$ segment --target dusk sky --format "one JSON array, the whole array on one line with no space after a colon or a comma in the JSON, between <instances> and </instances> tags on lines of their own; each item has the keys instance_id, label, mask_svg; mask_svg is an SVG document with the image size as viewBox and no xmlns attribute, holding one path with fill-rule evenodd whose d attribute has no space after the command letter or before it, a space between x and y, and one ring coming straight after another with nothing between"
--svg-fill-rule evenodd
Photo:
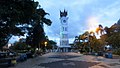
<instances>
[{"instance_id":1,"label":"dusk sky","mask_svg":"<svg viewBox=\"0 0 120 68\"><path fill-rule=\"evenodd\" d=\"M68 23L69 23L68 26L70 43L72 43L74 37L79 35L83 33L88 30L92 30L94 31L96 27L100 24L104 26L103 27L107 26L109 27L118 21L120 17L120 0L36 0L34 1L39 1L39 3L44 10L48 13L50 14L50 16L48 15L45 17L48 18L52 21L52 25L50 26L44 26L46 34L47 36L48 34L49 39L50 39L54 40L59 41L60 33L60 10L63 11L64 9L68 11L68 18L69 16Z\"/></svg>"},{"instance_id":2,"label":"dusk sky","mask_svg":"<svg viewBox=\"0 0 120 68\"><path fill-rule=\"evenodd\" d=\"M40 4L43 9L50 14L50 16L46 16L46 17L51 19L53 23L52 24L51 26L45 26L45 31L47 36L48 35L50 39L57 40L59 39L60 29L60 18L59 20L60 9L62 12L65 8L68 12L68 17L69 17L68 21L69 25L68 24L69 32L69 36L70 42L72 42L74 41L70 39L72 39L77 35L81 34L88 30L95 30L99 24L103 25L103 27L107 26L109 27L118 21L120 17L120 0L37 0L35 1L39 1Z\"/></svg>"}]
</instances>

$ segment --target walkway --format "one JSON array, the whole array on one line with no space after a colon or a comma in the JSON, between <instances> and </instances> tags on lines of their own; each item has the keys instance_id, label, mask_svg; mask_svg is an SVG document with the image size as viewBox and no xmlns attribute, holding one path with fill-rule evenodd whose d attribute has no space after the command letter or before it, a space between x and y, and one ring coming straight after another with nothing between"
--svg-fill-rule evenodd
<instances>
[{"instance_id":1,"label":"walkway","mask_svg":"<svg viewBox=\"0 0 120 68\"><path fill-rule=\"evenodd\" d=\"M42 56L37 57L32 59L29 59L26 61L18 64L13 67L9 67L12 68L120 68L120 59L108 59L101 57L92 56L88 55L84 55L77 53L70 52L68 53L49 53Z\"/></svg>"}]
</instances>

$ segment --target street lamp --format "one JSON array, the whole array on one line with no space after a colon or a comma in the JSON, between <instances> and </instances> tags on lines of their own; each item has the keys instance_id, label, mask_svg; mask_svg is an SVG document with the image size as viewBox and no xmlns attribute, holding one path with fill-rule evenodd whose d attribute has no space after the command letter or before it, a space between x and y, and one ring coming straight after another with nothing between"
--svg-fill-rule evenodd
<instances>
[{"instance_id":1,"label":"street lamp","mask_svg":"<svg viewBox=\"0 0 120 68\"><path fill-rule=\"evenodd\" d=\"M47 42L45 40L44 45L45 43L45 48L47 46Z\"/></svg>"},{"instance_id":2,"label":"street lamp","mask_svg":"<svg viewBox=\"0 0 120 68\"><path fill-rule=\"evenodd\" d=\"M44 42L45 46L45 52L46 50L47 42L46 41Z\"/></svg>"}]
</instances>

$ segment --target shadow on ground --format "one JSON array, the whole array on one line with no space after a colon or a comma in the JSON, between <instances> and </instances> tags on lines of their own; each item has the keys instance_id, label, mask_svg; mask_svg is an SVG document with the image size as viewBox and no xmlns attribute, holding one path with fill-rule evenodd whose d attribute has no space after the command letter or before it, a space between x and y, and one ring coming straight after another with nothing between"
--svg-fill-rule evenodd
<instances>
[{"instance_id":1,"label":"shadow on ground","mask_svg":"<svg viewBox=\"0 0 120 68\"><path fill-rule=\"evenodd\" d=\"M55 56L51 56L47 58L54 58L63 59L67 59L79 57L81 56L76 56L66 55L62 56L64 55L53 55Z\"/></svg>"},{"instance_id":2,"label":"shadow on ground","mask_svg":"<svg viewBox=\"0 0 120 68\"><path fill-rule=\"evenodd\" d=\"M37 65L40 66L47 68L88 68L95 65L99 64L99 62L91 62L81 61L77 61L65 60L61 60L63 61L59 61L48 63L42 63Z\"/></svg>"}]
</instances>

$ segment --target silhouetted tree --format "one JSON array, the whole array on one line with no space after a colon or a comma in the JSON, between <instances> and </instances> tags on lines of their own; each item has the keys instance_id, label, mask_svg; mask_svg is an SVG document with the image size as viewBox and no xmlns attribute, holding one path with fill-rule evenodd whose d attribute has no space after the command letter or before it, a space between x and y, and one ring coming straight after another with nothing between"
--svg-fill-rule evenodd
<instances>
[{"instance_id":1,"label":"silhouetted tree","mask_svg":"<svg viewBox=\"0 0 120 68\"><path fill-rule=\"evenodd\" d=\"M13 35L18 35L16 36L24 35L24 32L22 32L22 29L17 27L17 25L29 23L29 21L34 12L34 9L36 9L38 2L35 2L31 0L0 0L0 44L1 42L0 47L1 47L7 44L9 40L12 36Z\"/></svg>"},{"instance_id":2,"label":"silhouetted tree","mask_svg":"<svg viewBox=\"0 0 120 68\"><path fill-rule=\"evenodd\" d=\"M46 14L49 14L47 13L41 8L39 6L39 9L36 9L36 13L34 17L33 16L33 21L31 22L31 26L33 27L28 28L29 33L28 31L27 41L26 39L27 44L31 45L33 48L39 47L44 48L44 44L42 43L44 43L46 39L44 30L43 26L44 28L44 23L48 25L49 26L50 26L52 22L50 22L52 21L46 18L45 17Z\"/></svg>"},{"instance_id":3,"label":"silhouetted tree","mask_svg":"<svg viewBox=\"0 0 120 68\"><path fill-rule=\"evenodd\" d=\"M6 43L7 45L7 43L12 36L13 35L19 36L22 35L27 32L28 34L27 41L29 40L28 44L36 46L39 44L37 43L41 41L42 38L43 40L44 35L45 35L43 27L43 23L48 24L46 25L51 25L51 21L49 19L45 18L45 15L49 13L46 13L43 9L39 7L39 9L37 9L37 8L39 4L38 2L34 2L34 0L0 0L0 44L1 42L0 47L1 47L5 45ZM29 27L30 26L32 27Z\"/></svg>"}]
</instances>

